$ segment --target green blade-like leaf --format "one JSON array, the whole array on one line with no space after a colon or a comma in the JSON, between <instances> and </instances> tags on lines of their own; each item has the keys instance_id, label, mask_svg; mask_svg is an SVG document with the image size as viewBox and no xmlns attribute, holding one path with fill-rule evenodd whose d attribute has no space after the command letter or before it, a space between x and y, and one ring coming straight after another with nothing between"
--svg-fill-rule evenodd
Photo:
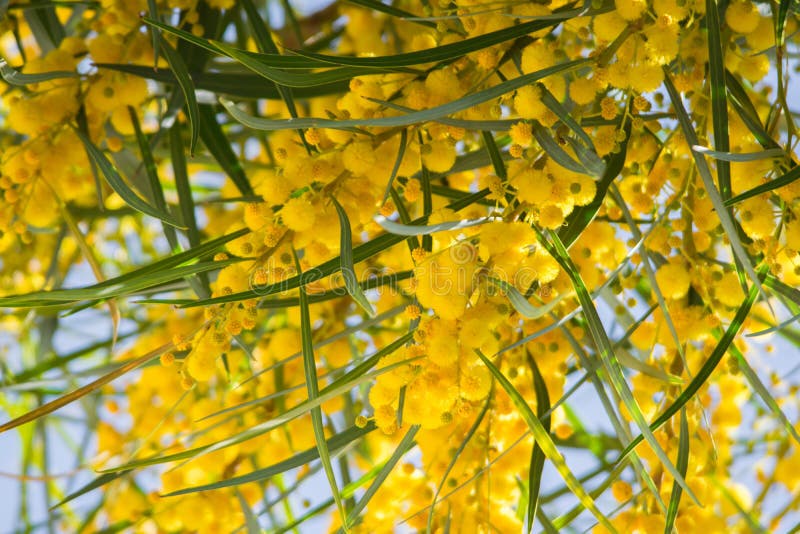
<instances>
[{"instance_id":1,"label":"green blade-like leaf","mask_svg":"<svg viewBox=\"0 0 800 534\"><path fill-rule=\"evenodd\" d=\"M725 203L726 206L731 206L764 193L784 187L800 179L800 166L795 166L789 171L783 175L735 196L729 199Z\"/></svg>"},{"instance_id":2,"label":"green blade-like leaf","mask_svg":"<svg viewBox=\"0 0 800 534\"><path fill-rule=\"evenodd\" d=\"M283 119L279 120L265 119L252 116L241 110L233 103L224 99L220 100L232 117L246 126L258 130L270 130L320 128L331 128L338 129L361 126L392 127L414 125L424 122L433 121L494 99L542 78L558 73L574 69L587 63L587 59L580 59L560 64L512 79L494 86L454 100L439 106L392 117L337 120L317 118Z\"/></svg>"},{"instance_id":3,"label":"green blade-like leaf","mask_svg":"<svg viewBox=\"0 0 800 534\"><path fill-rule=\"evenodd\" d=\"M135 109L129 106L128 111L137 141L150 188L152 201L157 209L165 213L169 213L159 178L156 164L150 147L150 143L142 131L139 119ZM162 222L163 230L166 238L172 250L176 250L178 247L177 235L174 227Z\"/></svg>"},{"instance_id":4,"label":"green blade-like leaf","mask_svg":"<svg viewBox=\"0 0 800 534\"><path fill-rule=\"evenodd\" d=\"M319 448L315 446L278 463L246 474L222 480L218 482L182 489L163 496L168 497L212 490L267 480L277 475L298 467L306 465L319 458ZM377 428L371 421L364 428L352 427L329 438L325 443L327 451L335 451L351 444Z\"/></svg>"},{"instance_id":5,"label":"green blade-like leaf","mask_svg":"<svg viewBox=\"0 0 800 534\"><path fill-rule=\"evenodd\" d=\"M748 362L742 353L735 344L731 344L729 350L736 360L739 369L745 377L749 384L751 389L756 392L772 415L781 422L781 424L788 435L792 436L796 442L800 444L800 436L792 423L786 415L768 389ZM718 328L713 334L718 340L722 335Z\"/></svg>"},{"instance_id":6,"label":"green blade-like leaf","mask_svg":"<svg viewBox=\"0 0 800 534\"><path fill-rule=\"evenodd\" d=\"M496 175L505 181L507 178L507 172L506 167L496 141L494 137L490 131L482 131L481 134L484 141L484 145L490 157Z\"/></svg>"},{"instance_id":7,"label":"green blade-like leaf","mask_svg":"<svg viewBox=\"0 0 800 534\"><path fill-rule=\"evenodd\" d=\"M587 509L612 533L617 533L616 529L606 516L598 509L593 499L584 488L568 467L564 458L553 442L547 430L519 392L503 374L480 350L476 349L476 353L510 397L516 407L519 414L526 422L537 444L541 449L543 453L552 463L574 495L578 498L582 505Z\"/></svg>"},{"instance_id":8,"label":"green blade-like leaf","mask_svg":"<svg viewBox=\"0 0 800 534\"><path fill-rule=\"evenodd\" d=\"M534 306L512 285L506 281L499 279L490 277L489 280L491 282L507 296L512 305L518 313L527 319L536 319L541 317L552 311L568 294L563 292L549 302L540 306Z\"/></svg>"},{"instance_id":9,"label":"green blade-like leaf","mask_svg":"<svg viewBox=\"0 0 800 534\"><path fill-rule=\"evenodd\" d=\"M195 150L200 129L200 113L195 92L194 84L184 61L180 55L169 43L160 38L160 47L163 52L172 72L183 95L186 106L186 110L189 121L191 133L189 146L190 154L193 155Z\"/></svg>"},{"instance_id":10,"label":"green blade-like leaf","mask_svg":"<svg viewBox=\"0 0 800 534\"><path fill-rule=\"evenodd\" d=\"M308 299L305 287L300 287L299 291L301 319L300 323L304 371L309 401L315 401L319 396L319 389L312 336L313 336ZM323 423L321 407L317 406L311 409L312 426L319 456L321 461L343 525L347 523L347 516L332 466L328 445L325 439L325 432ZM302 273L299 259L293 249L295 266L298 273Z\"/></svg>"},{"instance_id":11,"label":"green blade-like leaf","mask_svg":"<svg viewBox=\"0 0 800 534\"><path fill-rule=\"evenodd\" d=\"M437 27L435 22L427 20L422 20L414 14L383 3L376 0L347 0L347 2L356 5L375 11L381 12L397 18L423 26L436 29Z\"/></svg>"},{"instance_id":12,"label":"green blade-like leaf","mask_svg":"<svg viewBox=\"0 0 800 534\"><path fill-rule=\"evenodd\" d=\"M155 217L172 226L178 228L183 228L180 224L173 219L171 215L148 204L137 195L124 181L116 169L106 157L91 141L81 130L76 128L74 130L83 143L89 157L100 169L106 180L115 192L130 206L134 209L142 213Z\"/></svg>"},{"instance_id":13,"label":"green blade-like leaf","mask_svg":"<svg viewBox=\"0 0 800 534\"><path fill-rule=\"evenodd\" d=\"M537 440L532 449L529 471L527 513L527 533L531 532L538 509L539 503L539 495L545 458L544 452ZM536 363L529 352L526 353L528 365L532 372L534 389L537 403L537 417L541 420L545 431L549 434L551 429L551 418L549 414L551 407L546 384Z\"/></svg>"},{"instance_id":14,"label":"green blade-like leaf","mask_svg":"<svg viewBox=\"0 0 800 534\"><path fill-rule=\"evenodd\" d=\"M356 504L350 511L347 518L347 527L352 526L361 512L367 505L381 487L399 460L410 450L416 445L414 439L420 428L420 425L412 425L398 444L391 456L378 473L370 486Z\"/></svg>"},{"instance_id":15,"label":"green blade-like leaf","mask_svg":"<svg viewBox=\"0 0 800 534\"><path fill-rule=\"evenodd\" d=\"M338 215L340 224L340 253L341 271L344 278L346 290L357 304L371 317L375 317L375 312L359 284L354 268L352 234L349 219L345 211L335 198L330 196Z\"/></svg>"},{"instance_id":16,"label":"green blade-like leaf","mask_svg":"<svg viewBox=\"0 0 800 534\"><path fill-rule=\"evenodd\" d=\"M625 119L620 129L625 132L625 137L620 143L620 150L608 158L604 172L596 184L596 193L592 202L585 206L576 207L571 214L567 217L565 226L559 229L558 234L564 245L568 248L577 240L596 215L606 196L609 186L620 173L624 167L627 153L627 148L631 133L631 121Z\"/></svg>"},{"instance_id":17,"label":"green blade-like leaf","mask_svg":"<svg viewBox=\"0 0 800 534\"><path fill-rule=\"evenodd\" d=\"M714 147L717 152L729 152L730 146L728 128L728 116L725 77L725 62L722 50L721 23L716 0L706 0L707 41L709 54L708 62L709 68L709 82L711 102L711 110L714 139ZM727 159L718 159L717 164L717 174L720 195L724 201L732 196L731 186L730 165Z\"/></svg>"},{"instance_id":18,"label":"green blade-like leaf","mask_svg":"<svg viewBox=\"0 0 800 534\"><path fill-rule=\"evenodd\" d=\"M699 390L704 385L727 351L743 325L758 295L758 288L754 283L749 290L748 296L738 309L733 319L704 364L692 380L670 406L649 425L650 431L655 431L672 417L688 402L693 399ZM615 462L620 462L637 446L644 441L644 437L640 434L629 443Z\"/></svg>"},{"instance_id":19,"label":"green blade-like leaf","mask_svg":"<svg viewBox=\"0 0 800 534\"><path fill-rule=\"evenodd\" d=\"M246 197L253 197L255 193L245 172L238 158L231 147L230 143L217 120L213 106L206 104L199 106L200 116L200 135L208 150L223 170L231 179L241 194Z\"/></svg>"},{"instance_id":20,"label":"green blade-like leaf","mask_svg":"<svg viewBox=\"0 0 800 534\"><path fill-rule=\"evenodd\" d=\"M748 255L741 242L736 225L715 184L710 170L703 156L692 151L697 170L701 177L704 187L730 243L734 255L753 283L761 292L761 280L757 274ZM690 148L700 144L690 118L685 109L680 95L672 81L669 71L665 66L664 71L664 83L666 87L686 141Z\"/></svg>"},{"instance_id":21,"label":"green blade-like leaf","mask_svg":"<svg viewBox=\"0 0 800 534\"><path fill-rule=\"evenodd\" d=\"M540 240L568 275L577 294L592 338L596 346L598 354L614 388L645 439L663 465L665 470L670 473L696 503L700 502L686 483L652 433L624 376L618 358L610 341L591 297L576 267L569 256L563 244L555 233L550 233L550 244L538 230L540 234ZM660 496L656 494L656 498L660 500Z\"/></svg>"},{"instance_id":22,"label":"green blade-like leaf","mask_svg":"<svg viewBox=\"0 0 800 534\"><path fill-rule=\"evenodd\" d=\"M448 231L453 231L480 225L490 222L495 219L491 217L483 217L475 219L469 219L454 221L448 221L431 225L408 225L395 222L383 216L378 215L373 219L377 224L392 234L404 236L413 236L428 235L439 232Z\"/></svg>"},{"instance_id":23,"label":"green blade-like leaf","mask_svg":"<svg viewBox=\"0 0 800 534\"><path fill-rule=\"evenodd\" d=\"M680 473L685 477L687 472L690 453L690 438L688 425L688 421L685 408L681 408L680 415L680 429L678 451L676 466ZM675 520L677 516L682 494L682 489L680 485L673 481L672 489L666 517L664 534L672 534Z\"/></svg>"},{"instance_id":24,"label":"green blade-like leaf","mask_svg":"<svg viewBox=\"0 0 800 534\"><path fill-rule=\"evenodd\" d=\"M34 307L51 303L73 303L85 300L97 300L122 295L130 292L131 288L142 289L167 282L180 277L175 274L177 268L185 269L180 274L187 275L216 268L211 264L216 263L220 267L226 264L221 262L204 262L182 267L182 265L199 257L210 255L226 243L249 233L250 229L242 229L181 253L173 255L120 276L86 287L33 292L25 294L0 297L0 307Z\"/></svg>"},{"instance_id":25,"label":"green blade-like leaf","mask_svg":"<svg viewBox=\"0 0 800 534\"><path fill-rule=\"evenodd\" d=\"M786 155L783 149L777 148L767 149L759 152L741 153L722 152L701 146L696 145L691 147L693 151L703 154L718 160L722 160L732 162L745 162L766 159L784 158ZM728 204L727 200L726 205Z\"/></svg>"},{"instance_id":26,"label":"green blade-like leaf","mask_svg":"<svg viewBox=\"0 0 800 534\"><path fill-rule=\"evenodd\" d=\"M265 83L263 77L255 74L230 72L193 72L191 75L196 89L201 89L220 95L228 95L233 97L248 98L282 99L282 95L277 89L275 83ZM97 67L123 72L164 83L173 84L177 83L175 76L169 71L164 69L156 70L150 67L138 65L98 63ZM345 93L348 89L348 80L341 80L326 84L292 89L293 96L297 98L308 98Z\"/></svg>"},{"instance_id":27,"label":"green blade-like leaf","mask_svg":"<svg viewBox=\"0 0 800 534\"><path fill-rule=\"evenodd\" d=\"M5 59L0 58L0 75L8 84L18 86L23 86L56 79L73 78L80 77L76 72L66 71L54 71L32 74L28 74L22 73L10 66Z\"/></svg>"},{"instance_id":28,"label":"green blade-like leaf","mask_svg":"<svg viewBox=\"0 0 800 534\"><path fill-rule=\"evenodd\" d=\"M366 57L355 57L335 56L312 53L300 50L294 52L301 56L334 65L344 65L360 67L385 68L410 67L422 64L454 60L470 53L525 36L533 32L553 27L576 16L592 14L591 10L574 9L574 2L556 9L551 15L515 25L452 43L424 50L388 56Z\"/></svg>"}]
</instances>

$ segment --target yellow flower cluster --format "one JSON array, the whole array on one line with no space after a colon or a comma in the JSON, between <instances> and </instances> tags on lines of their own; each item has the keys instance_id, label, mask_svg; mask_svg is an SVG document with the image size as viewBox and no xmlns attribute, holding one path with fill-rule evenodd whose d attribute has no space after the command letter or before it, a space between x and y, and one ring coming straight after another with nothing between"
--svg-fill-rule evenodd
<instances>
[{"instance_id":1,"label":"yellow flower cluster","mask_svg":"<svg viewBox=\"0 0 800 534\"><path fill-rule=\"evenodd\" d=\"M371 478L355 480L391 458L400 439L411 430L419 453L397 463L352 528L353 532L390 532L402 522L422 532L518 532L524 528L532 454L547 450L516 403L527 404L559 447L589 448L604 462L630 442L636 408L650 423L676 401L710 359L753 284L741 254L790 294L800 282L800 180L756 194L748 193L797 165L792 154L756 159L706 155L681 128L678 104L687 106L699 144L721 146L708 70L709 56L707 1L619 0L583 9L552 31L541 28L443 62L371 71L348 79L339 93L298 99L297 109L277 100L259 100L249 107L272 120L315 116L318 127L296 130L291 122L265 136L232 128L230 138L254 193L244 198L230 180L196 206L203 239L242 233L200 259L219 263L210 283L205 272L186 278L195 295L180 289L176 297L212 300L180 311L153 300L146 305L147 324L119 360L166 346L158 361L115 390L131 426L108 416L98 427L97 469L189 450L203 453L160 474L154 486L124 476L111 482L97 527L125 521L141 532L223 532L249 521L242 509L313 476L308 459L292 476L176 496L167 493L225 481L321 448L310 413L320 406L329 443L346 427L365 431L365 438L343 453L342 484L350 501ZM0 292L46 288L53 276L40 264L61 226L80 228L57 254L52 270L65 273L90 249L125 244L125 235L153 236L153 225L127 213L122 200L100 182L81 136L98 146L122 169L137 147L134 119L156 138L166 113L181 128L197 118L173 112L159 85L120 67L152 66L155 50L140 17L149 3L104 0L83 12L79 30L44 51L26 24L20 24L20 41L2 39L3 55L26 76L59 71L74 73L4 92L5 127L13 138L0 155L0 249L3 253ZM752 423L743 418L754 371L738 368L749 346L739 338L692 399L631 454L631 467L605 486L622 508L593 532L662 532L676 481L661 461L688 454L685 484L702 505L683 495L673 521L679 532L743 530L749 520L779 521L735 476L737 433ZM577 5L563 0L539 3L425 2L402 0L380 12L344 2L334 13L347 20L328 51L353 60L442 49L534 20L554 20ZM772 68L773 17L749 0L734 0L724 8L721 49L733 92L752 99L727 111L727 154L762 152L779 123L768 89L758 90ZM239 32L241 8L232 0L155 2L160 12L180 14L180 26L195 37L206 34L200 11ZM572 403L571 379L584 376L594 385L618 432L596 452L598 436L581 424L582 407ZM778 461L772 480L797 493L798 445L772 433ZM613 356L601 343L583 295L626 333L608 328ZM188 166L195 195L218 167L203 154ZM633 403L599 381L608 379L610 356L624 368L619 377L632 392ZM470 97L547 69L546 75L481 101ZM741 327L753 332L769 324L768 306L757 305ZM427 110L430 121L394 126L373 122ZM207 72L192 72L196 80L225 75L230 64L211 61ZM348 273L361 285L374 317L358 307ZM80 214L120 210L118 227ZM311 403L309 365L316 371L324 398ZM348 374L376 353L381 357L355 379ZM510 395L481 356L489 359L517 395ZM147 196L146 185L136 169L126 178ZM796 18L789 17L783 34L797 41ZM355 121L359 126L332 128L325 118ZM161 177L175 172L157 152ZM665 101L673 86L685 100ZM545 504L547 516L569 515ZM66 21L69 8L55 10Z\"/></svg>"}]
</instances>

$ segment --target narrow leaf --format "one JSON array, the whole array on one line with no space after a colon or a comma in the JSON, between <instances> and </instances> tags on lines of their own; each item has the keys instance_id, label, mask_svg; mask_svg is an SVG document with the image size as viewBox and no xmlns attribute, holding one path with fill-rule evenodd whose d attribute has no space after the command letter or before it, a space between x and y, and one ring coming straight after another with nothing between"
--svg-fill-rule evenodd
<instances>
[{"instance_id":1,"label":"narrow leaf","mask_svg":"<svg viewBox=\"0 0 800 534\"><path fill-rule=\"evenodd\" d=\"M586 491L567 465L563 456L554 444L550 435L542 423L519 392L503 374L480 350L476 349L476 353L510 397L516 407L519 414L527 424L533 436L536 443L541 449L543 453L552 463L574 495L578 498L582 505L592 513L604 527L614 534L617 530L604 514L598 509L593 499Z\"/></svg>"},{"instance_id":2,"label":"narrow leaf","mask_svg":"<svg viewBox=\"0 0 800 534\"><path fill-rule=\"evenodd\" d=\"M358 305L371 317L375 317L375 312L359 284L358 279L354 269L352 235L349 219L345 211L335 198L331 195L331 199L336 209L339 218L340 226L340 254L341 270L347 291Z\"/></svg>"},{"instance_id":3,"label":"narrow leaf","mask_svg":"<svg viewBox=\"0 0 800 534\"><path fill-rule=\"evenodd\" d=\"M140 212L157 218L174 227L181 228L181 225L171 217L171 215L148 204L137 195L125 182L115 168L102 152L90 140L83 132L76 128L75 131L83 143L86 150L91 159L100 169L106 180L115 192L130 206Z\"/></svg>"}]
</instances>

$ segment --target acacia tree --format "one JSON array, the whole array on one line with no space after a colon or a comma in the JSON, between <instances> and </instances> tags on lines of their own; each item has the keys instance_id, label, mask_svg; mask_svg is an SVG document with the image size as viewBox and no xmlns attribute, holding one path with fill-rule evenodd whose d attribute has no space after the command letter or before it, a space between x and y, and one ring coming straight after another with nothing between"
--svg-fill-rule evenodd
<instances>
[{"instance_id":1,"label":"acacia tree","mask_svg":"<svg viewBox=\"0 0 800 534\"><path fill-rule=\"evenodd\" d=\"M784 0L398 1L353 0L305 6L249 0L20 1L0 2L3 92L0 225L0 290L6 352L2 367L2 444L17 452L17 472L3 475L21 490L0 509L21 530L184 532L270 531L439 532L671 532L797 530L800 492L795 363L800 334L794 323L800 311L800 172L796 156L798 3ZM767 333L783 358L768 358Z\"/></svg>"}]
</instances>

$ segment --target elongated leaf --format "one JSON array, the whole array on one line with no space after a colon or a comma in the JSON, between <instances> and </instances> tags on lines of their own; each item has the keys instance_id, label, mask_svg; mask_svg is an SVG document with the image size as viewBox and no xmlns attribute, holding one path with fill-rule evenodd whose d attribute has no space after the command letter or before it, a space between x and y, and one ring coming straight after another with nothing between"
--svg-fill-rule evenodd
<instances>
[{"instance_id":1,"label":"elongated leaf","mask_svg":"<svg viewBox=\"0 0 800 534\"><path fill-rule=\"evenodd\" d=\"M27 412L19 417L0 425L0 434L24 424L34 421L51 413L73 402L82 398L118 378L158 357L162 354L174 348L173 343L168 343L119 367L113 371L65 395Z\"/></svg>"},{"instance_id":2,"label":"elongated leaf","mask_svg":"<svg viewBox=\"0 0 800 534\"><path fill-rule=\"evenodd\" d=\"M352 526L360 513L367 505L381 487L399 460L410 450L415 446L414 438L421 427L418 425L412 425L398 444L391 456L378 473L370 486L356 504L350 511L347 518L347 525Z\"/></svg>"},{"instance_id":3,"label":"elongated leaf","mask_svg":"<svg viewBox=\"0 0 800 534\"><path fill-rule=\"evenodd\" d=\"M725 78L725 62L722 50L722 43L720 17L716 0L706 0L707 42L709 54L708 58L712 121L714 137L714 147L717 152L728 152L730 148L728 128L728 121L727 100ZM724 201L732 196L731 186L730 165L728 160L719 159L717 163L717 174L720 195Z\"/></svg>"},{"instance_id":4,"label":"elongated leaf","mask_svg":"<svg viewBox=\"0 0 800 534\"><path fill-rule=\"evenodd\" d=\"M219 72L197 73L191 73L196 89L208 91L220 95L226 95L243 98L254 98L279 99L283 98L274 83L265 83L263 77L255 74L230 72ZM97 67L123 72L164 83L173 84L177 83L175 76L170 71L163 69L156 70L150 67L138 65L98 63ZM292 95L297 98L308 98L342 93L348 91L348 79L310 87L292 88Z\"/></svg>"},{"instance_id":5,"label":"elongated leaf","mask_svg":"<svg viewBox=\"0 0 800 534\"><path fill-rule=\"evenodd\" d=\"M307 464L319 458L319 450L316 445L287 459L267 467L242 475L225 479L214 483L182 489L163 496L167 497L206 491L267 480L279 474ZM352 443L376 429L375 423L369 422L364 428L352 427L331 437L325 442L327 450L335 451Z\"/></svg>"},{"instance_id":6,"label":"elongated leaf","mask_svg":"<svg viewBox=\"0 0 800 534\"><path fill-rule=\"evenodd\" d=\"M176 268L199 257L213 253L226 243L249 233L249 229L245 228L213 240L184 252L173 255L120 276L86 287L33 292L25 294L5 297L0 297L0 307L34 307L54 303L73 303L85 300L98 300L130 293L132 289L139 290L179 278L175 274ZM190 265L180 273L186 275L205 270L213 270L215 263L220 267L226 264L224 262L201 262L202 264Z\"/></svg>"},{"instance_id":7,"label":"elongated leaf","mask_svg":"<svg viewBox=\"0 0 800 534\"><path fill-rule=\"evenodd\" d=\"M550 158L561 166L574 172L591 176L595 178L598 177L588 170L581 164L573 159L558 143L552 136L549 131L536 121L532 121L532 128L534 137Z\"/></svg>"},{"instance_id":8,"label":"elongated leaf","mask_svg":"<svg viewBox=\"0 0 800 534\"><path fill-rule=\"evenodd\" d=\"M199 107L200 115L200 136L211 154L223 170L231 179L242 195L246 197L255 196L255 193L245 172L238 158L231 147L230 143L217 120L213 106L205 104Z\"/></svg>"},{"instance_id":9,"label":"elongated leaf","mask_svg":"<svg viewBox=\"0 0 800 534\"><path fill-rule=\"evenodd\" d=\"M522 37L534 32L556 26L562 22L576 16L590 14L592 10L572 9L577 4L573 2L559 8L549 16L490 32L457 42L419 51L388 56L366 57L353 57L335 56L312 53L301 50L295 51L298 55L335 65L345 65L361 67L390 68L416 66L421 64L454 60L475 51Z\"/></svg>"},{"instance_id":10,"label":"elongated leaf","mask_svg":"<svg viewBox=\"0 0 800 534\"><path fill-rule=\"evenodd\" d=\"M174 227L181 228L181 225L173 219L171 215L148 204L143 200L127 185L118 172L104 154L91 141L81 130L77 128L74 130L83 143L89 157L100 169L106 180L115 192L130 206L140 212L157 218Z\"/></svg>"},{"instance_id":11,"label":"elongated leaf","mask_svg":"<svg viewBox=\"0 0 800 534\"><path fill-rule=\"evenodd\" d=\"M496 219L490 217L483 217L475 219L468 219L456 221L448 221L431 225L407 225L395 222L381 215L374 217L375 222L391 234L406 236L412 236L429 235L438 232L458 230L484 224Z\"/></svg>"},{"instance_id":12,"label":"elongated leaf","mask_svg":"<svg viewBox=\"0 0 800 534\"><path fill-rule=\"evenodd\" d=\"M256 517L243 495L237 488L235 492L238 502L239 500L240 507L245 517L245 523L248 534L261 534L261 529Z\"/></svg>"},{"instance_id":13,"label":"elongated leaf","mask_svg":"<svg viewBox=\"0 0 800 534\"><path fill-rule=\"evenodd\" d=\"M595 197L589 205L576 207L566 220L566 225L559 230L558 234L567 249L577 240L596 215L606 196L609 186L620 173L624 167L627 151L627 147L631 132L631 121L626 119L620 127L625 134L624 140L620 142L620 150L609 157L606 163L605 171L597 182Z\"/></svg>"},{"instance_id":14,"label":"elongated leaf","mask_svg":"<svg viewBox=\"0 0 800 534\"><path fill-rule=\"evenodd\" d=\"M560 64L512 79L494 86L431 108L391 117L338 120L315 118L286 119L276 120L254 117L239 109L230 101L222 99L222 104L235 119L246 126L258 130L276 130L304 128L329 128L340 129L349 127L364 126L391 127L413 125L424 122L436 120L491 100L550 75L571 70L585 64L589 60L580 59Z\"/></svg>"},{"instance_id":15,"label":"elongated leaf","mask_svg":"<svg viewBox=\"0 0 800 534\"><path fill-rule=\"evenodd\" d=\"M480 427L485 418L490 406L492 398L491 395L485 401L481 410L461 441L459 446L452 455L450 461L441 478L429 506L430 511L428 515L426 532L430 533L431 531L435 508L440 494L452 470L469 443Z\"/></svg>"},{"instance_id":16,"label":"elongated leaf","mask_svg":"<svg viewBox=\"0 0 800 534\"><path fill-rule=\"evenodd\" d=\"M697 145L691 147L693 151L706 155L718 160L722 160L732 162L740 162L755 161L765 159L783 158L787 156L783 150L779 148L767 149L759 152L741 153L722 152Z\"/></svg>"},{"instance_id":17,"label":"elongated leaf","mask_svg":"<svg viewBox=\"0 0 800 534\"><path fill-rule=\"evenodd\" d=\"M650 431L655 431L672 417L688 402L693 399L699 390L704 385L727 351L740 330L752 307L758 295L758 288L754 283L749 290L748 296L738 309L733 319L704 364L692 380L670 406L649 425ZM644 440L644 436L640 434L629 443L615 462L620 462L637 446Z\"/></svg>"},{"instance_id":18,"label":"elongated leaf","mask_svg":"<svg viewBox=\"0 0 800 534\"><path fill-rule=\"evenodd\" d=\"M730 353L735 357L739 369L745 377L751 389L755 391L772 415L780 421L785 431L794 438L797 443L800 444L800 435L795 429L793 424L788 418L768 389L748 362L742 353L735 344L731 344L729 348ZM718 340L721 336L721 333L718 328L713 334Z\"/></svg>"},{"instance_id":19,"label":"elongated leaf","mask_svg":"<svg viewBox=\"0 0 800 534\"><path fill-rule=\"evenodd\" d=\"M319 395L319 389L312 337L313 333L311 323L308 299L305 287L301 287L299 291L301 320L300 324L305 378L309 401L315 401ZM347 524L347 517L333 469L327 442L326 443L321 407L317 406L311 409L312 425L318 453L328 480L329 485L343 524ZM298 273L302 272L299 260L295 252L294 254L295 267Z\"/></svg>"},{"instance_id":20,"label":"elongated leaf","mask_svg":"<svg viewBox=\"0 0 800 534\"><path fill-rule=\"evenodd\" d=\"M9 85L23 86L56 79L75 78L79 76L76 72L66 71L55 71L31 74L22 73L10 66L5 59L0 58L0 75Z\"/></svg>"},{"instance_id":21,"label":"elongated leaf","mask_svg":"<svg viewBox=\"0 0 800 534\"><path fill-rule=\"evenodd\" d=\"M139 119L135 109L129 106L128 111L137 141L145 170L148 180L153 203L157 209L165 213L169 213L163 192L162 186L158 176L157 167L150 147L150 143L142 131ZM163 228L165 236L172 250L176 250L178 247L177 235L174 227L167 224L162 221Z\"/></svg>"},{"instance_id":22,"label":"elongated leaf","mask_svg":"<svg viewBox=\"0 0 800 534\"><path fill-rule=\"evenodd\" d=\"M539 443L535 442L532 450L529 470L527 514L527 532L531 533L538 508L540 487L545 458L545 454ZM526 353L528 365L532 372L534 389L537 403L537 418L541 420L545 431L549 434L551 427L551 418L549 414L551 407L546 384L535 361L528 352Z\"/></svg>"},{"instance_id":23,"label":"elongated leaf","mask_svg":"<svg viewBox=\"0 0 800 534\"><path fill-rule=\"evenodd\" d=\"M496 175L505 181L507 178L507 171L500 151L497 145L496 141L491 132L487 131L483 131L481 134L484 141L484 145L490 157Z\"/></svg>"},{"instance_id":24,"label":"elongated leaf","mask_svg":"<svg viewBox=\"0 0 800 534\"><path fill-rule=\"evenodd\" d=\"M680 410L680 429L678 451L676 466L680 473L685 477L687 472L690 453L690 438L688 424L685 407ZM675 520L677 517L682 491L681 486L675 482L673 483L671 494L666 517L664 534L672 534Z\"/></svg>"},{"instance_id":25,"label":"elongated leaf","mask_svg":"<svg viewBox=\"0 0 800 534\"><path fill-rule=\"evenodd\" d=\"M519 392L494 364L483 353L476 349L476 353L510 397L516 407L519 414L526 422L533 436L536 443L541 449L543 453L552 463L574 495L578 498L582 505L592 513L604 527L614 534L617 530L604 514L598 509L594 501L568 467L563 456L553 442L547 430Z\"/></svg>"},{"instance_id":26,"label":"elongated leaf","mask_svg":"<svg viewBox=\"0 0 800 534\"><path fill-rule=\"evenodd\" d=\"M800 166L794 166L790 171L783 175L770 181L755 187L736 196L727 200L725 203L726 206L731 206L764 193L775 190L779 188L784 187L800 179Z\"/></svg>"},{"instance_id":27,"label":"elongated leaf","mask_svg":"<svg viewBox=\"0 0 800 534\"><path fill-rule=\"evenodd\" d=\"M490 277L489 280L503 292L505 293L512 305L518 313L527 319L536 319L545 315L554 309L564 298L568 296L568 293L562 293L549 302L539 306L534 306L512 285L506 281Z\"/></svg>"},{"instance_id":28,"label":"elongated leaf","mask_svg":"<svg viewBox=\"0 0 800 534\"><path fill-rule=\"evenodd\" d=\"M80 488L69 494L51 508L53 510L83 495L101 487L119 478L126 476L131 471L118 471L118 472L102 474Z\"/></svg>"},{"instance_id":29,"label":"elongated leaf","mask_svg":"<svg viewBox=\"0 0 800 534\"><path fill-rule=\"evenodd\" d=\"M200 129L200 113L195 92L194 84L184 61L177 51L167 42L161 38L160 47L163 51L166 59L182 93L186 104L186 110L189 121L191 133L189 149L192 156L194 153Z\"/></svg>"},{"instance_id":30,"label":"elongated leaf","mask_svg":"<svg viewBox=\"0 0 800 534\"><path fill-rule=\"evenodd\" d=\"M330 196L338 215L340 224L340 252L341 270L347 291L358 305L371 317L375 317L375 312L359 284L354 268L353 253L352 234L349 219L345 211L335 198Z\"/></svg>"},{"instance_id":31,"label":"elongated leaf","mask_svg":"<svg viewBox=\"0 0 800 534\"><path fill-rule=\"evenodd\" d=\"M347 0L347 2L356 5L375 11L377 11L388 14L388 15L430 28L437 28L435 21L423 20L411 13L383 3L377 0Z\"/></svg>"},{"instance_id":32,"label":"elongated leaf","mask_svg":"<svg viewBox=\"0 0 800 534\"><path fill-rule=\"evenodd\" d=\"M761 280L755 271L751 261L741 242L737 228L729 211L726 207L721 196L714 183L711 172L703 156L693 151L695 163L702 180L704 187L730 243L734 255L750 278L752 282L761 290ZM668 68L664 67L665 79L664 83L666 87L686 141L690 147L700 144L690 118L685 109L680 95L672 82Z\"/></svg>"},{"instance_id":33,"label":"elongated leaf","mask_svg":"<svg viewBox=\"0 0 800 534\"><path fill-rule=\"evenodd\" d=\"M600 358L614 388L645 439L664 467L682 487L693 500L699 504L698 500L668 457L652 433L625 378L618 360L592 299L576 268L568 254L565 247L556 234L550 232L551 245L545 239L541 240L551 254L561 266L569 277L581 303L588 327ZM660 500L660 496L656 494L656 499Z\"/></svg>"}]
</instances>

